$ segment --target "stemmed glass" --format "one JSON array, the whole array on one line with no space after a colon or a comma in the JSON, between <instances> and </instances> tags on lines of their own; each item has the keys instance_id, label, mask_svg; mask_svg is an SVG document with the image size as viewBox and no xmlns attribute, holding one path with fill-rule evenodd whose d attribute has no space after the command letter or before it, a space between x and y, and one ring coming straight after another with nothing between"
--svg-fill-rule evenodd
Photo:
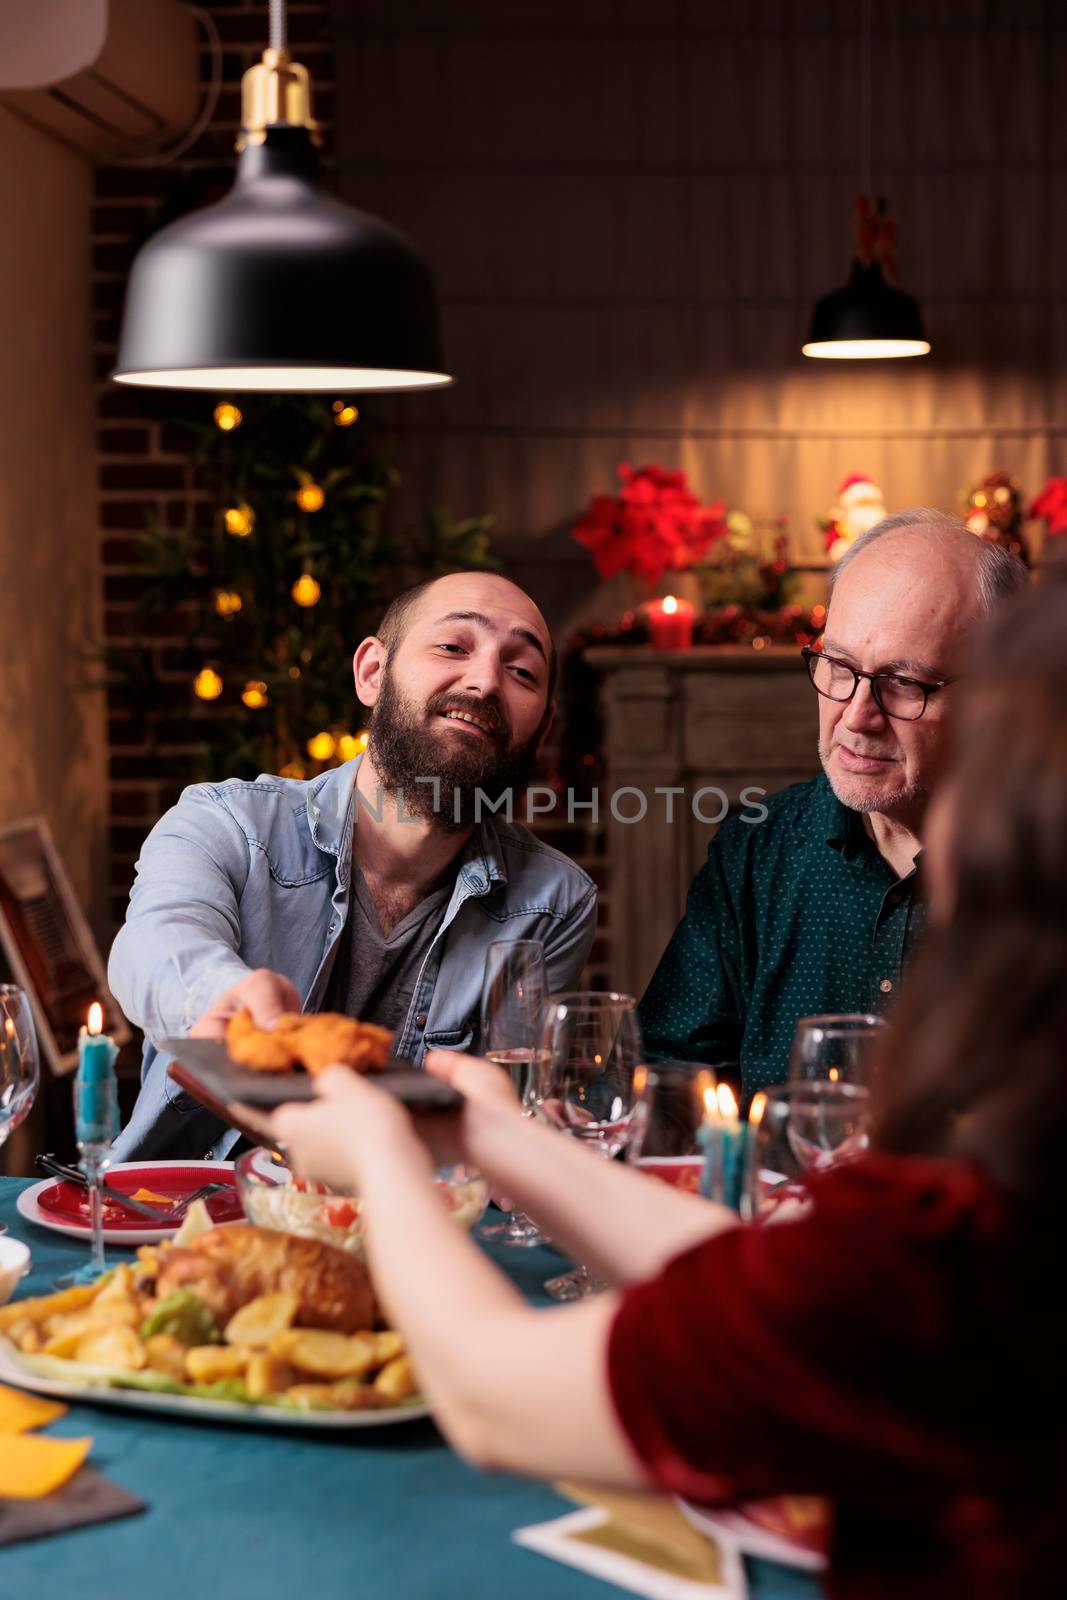
<instances>
[{"instance_id":1,"label":"stemmed glass","mask_svg":"<svg viewBox=\"0 0 1067 1600\"><path fill-rule=\"evenodd\" d=\"M871 1087L875 1061L888 1026L883 1018L870 1014L829 1014L799 1018L796 1026L789 1066L789 1080L826 1080Z\"/></svg>"},{"instance_id":2,"label":"stemmed glass","mask_svg":"<svg viewBox=\"0 0 1067 1600\"><path fill-rule=\"evenodd\" d=\"M716 1073L699 1063L667 1062L638 1065L634 1075L635 1096L630 1141L625 1157L629 1163L683 1190L699 1193L705 1158L701 1136L715 1102Z\"/></svg>"},{"instance_id":3,"label":"stemmed glass","mask_svg":"<svg viewBox=\"0 0 1067 1600\"><path fill-rule=\"evenodd\" d=\"M40 1074L37 1039L29 1000L24 991L13 985L0 983L0 1148L8 1136L28 1115L38 1090Z\"/></svg>"},{"instance_id":4,"label":"stemmed glass","mask_svg":"<svg viewBox=\"0 0 1067 1600\"><path fill-rule=\"evenodd\" d=\"M546 1009L543 1042L545 1056L537 1114L545 1122L604 1157L621 1154L629 1142L635 1091L634 1076L644 1054L632 996L615 993L578 992L551 996ZM584 1265L548 1280L544 1287L553 1299L572 1301L605 1286L594 1281Z\"/></svg>"},{"instance_id":5,"label":"stemmed glass","mask_svg":"<svg viewBox=\"0 0 1067 1600\"><path fill-rule=\"evenodd\" d=\"M508 1071L527 1115L533 1116L540 1082L540 1067L545 1058L542 1037L548 990L542 942L529 940L495 941L488 948L483 986L481 1018L482 1051L485 1057ZM481 1238L511 1247L530 1247L545 1243L544 1235L523 1211L511 1210L502 1223L485 1224L478 1230Z\"/></svg>"},{"instance_id":6,"label":"stemmed glass","mask_svg":"<svg viewBox=\"0 0 1067 1600\"><path fill-rule=\"evenodd\" d=\"M863 1154L869 1143L870 1095L866 1087L858 1084L812 1079L777 1086L754 1096L750 1111L740 1214L748 1221L761 1222L788 1202L806 1203L808 1176Z\"/></svg>"}]
</instances>

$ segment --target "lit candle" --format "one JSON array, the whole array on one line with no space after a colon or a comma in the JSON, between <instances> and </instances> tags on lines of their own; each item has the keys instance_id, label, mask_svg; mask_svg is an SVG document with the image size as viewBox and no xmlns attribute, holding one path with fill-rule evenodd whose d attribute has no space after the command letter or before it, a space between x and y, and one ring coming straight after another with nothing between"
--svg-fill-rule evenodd
<instances>
[{"instance_id":1,"label":"lit candle","mask_svg":"<svg viewBox=\"0 0 1067 1600\"><path fill-rule=\"evenodd\" d=\"M109 1144L119 1132L119 1110L114 1063L119 1051L112 1038L103 1033L103 1011L100 1003L94 1001L89 1010L87 1026L81 1028L78 1039L78 1065L75 1080L76 1135L79 1147Z\"/></svg>"},{"instance_id":2,"label":"lit candle","mask_svg":"<svg viewBox=\"0 0 1067 1600\"><path fill-rule=\"evenodd\" d=\"M649 602L645 609L653 647L659 650L670 651L684 650L691 648L695 608L690 601L669 595L660 600Z\"/></svg>"},{"instance_id":3,"label":"lit candle","mask_svg":"<svg viewBox=\"0 0 1067 1600\"><path fill-rule=\"evenodd\" d=\"M740 1121L736 1097L728 1084L720 1083L715 1090L705 1091L706 1120L701 1139L705 1154L704 1172L701 1183L701 1193L716 1202L736 1210L740 1199L745 1143L745 1131Z\"/></svg>"}]
</instances>

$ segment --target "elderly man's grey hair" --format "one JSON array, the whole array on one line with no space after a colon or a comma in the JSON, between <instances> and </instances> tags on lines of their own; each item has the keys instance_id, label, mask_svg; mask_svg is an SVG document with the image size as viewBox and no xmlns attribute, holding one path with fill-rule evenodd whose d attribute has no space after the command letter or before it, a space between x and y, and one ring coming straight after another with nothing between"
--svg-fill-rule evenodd
<instances>
[{"instance_id":1,"label":"elderly man's grey hair","mask_svg":"<svg viewBox=\"0 0 1067 1600\"><path fill-rule=\"evenodd\" d=\"M991 616L1002 603L1026 589L1029 579L1027 569L1021 561L1000 546L976 537L961 520L936 508L916 507L886 517L861 534L840 559L831 573L829 586L831 596L844 569L866 549L890 533L913 527L963 534L977 543L977 586L980 609L983 617Z\"/></svg>"}]
</instances>

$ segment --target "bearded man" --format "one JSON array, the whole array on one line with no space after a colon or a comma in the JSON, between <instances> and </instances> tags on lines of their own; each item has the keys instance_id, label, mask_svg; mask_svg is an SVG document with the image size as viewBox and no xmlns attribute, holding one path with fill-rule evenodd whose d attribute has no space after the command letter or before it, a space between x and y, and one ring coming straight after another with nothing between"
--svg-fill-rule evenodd
<instances>
[{"instance_id":1,"label":"bearded man","mask_svg":"<svg viewBox=\"0 0 1067 1600\"><path fill-rule=\"evenodd\" d=\"M547 624L528 594L501 576L460 572L420 585L393 601L374 636L361 642L353 660L356 696L372 709L368 753L307 782L268 776L192 786L150 832L142 851L125 924L111 950L108 981L124 1011L146 1034L140 1096L114 1150L115 1158L225 1156L238 1136L168 1079L169 1058L152 1042L169 1036L221 1037L230 1016L246 1006L260 1026L270 1026L281 1012L336 1010L395 1029L395 1052L419 1066L428 1047L478 1051L480 995L487 948L495 939L541 940L552 991L575 988L595 934L596 890L588 875L511 819L553 717L556 659Z\"/></svg>"}]
</instances>

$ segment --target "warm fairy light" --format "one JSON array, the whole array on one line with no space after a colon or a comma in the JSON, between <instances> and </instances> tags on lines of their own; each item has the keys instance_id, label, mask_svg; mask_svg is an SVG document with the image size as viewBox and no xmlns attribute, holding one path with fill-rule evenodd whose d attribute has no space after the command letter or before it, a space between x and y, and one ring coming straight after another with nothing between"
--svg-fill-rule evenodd
<instances>
[{"instance_id":1,"label":"warm fairy light","mask_svg":"<svg viewBox=\"0 0 1067 1600\"><path fill-rule=\"evenodd\" d=\"M270 702L266 683L260 680L253 680L246 683L241 695L242 702L250 709L259 709L264 707Z\"/></svg>"},{"instance_id":2,"label":"warm fairy light","mask_svg":"<svg viewBox=\"0 0 1067 1600\"><path fill-rule=\"evenodd\" d=\"M357 421L359 414L358 408L341 400L336 400L333 404L334 419L337 425L343 427L351 426Z\"/></svg>"},{"instance_id":3,"label":"warm fairy light","mask_svg":"<svg viewBox=\"0 0 1067 1600\"><path fill-rule=\"evenodd\" d=\"M235 591L216 590L213 597L215 610L220 617L227 618L237 614L241 611L243 603L241 595Z\"/></svg>"},{"instance_id":4,"label":"warm fairy light","mask_svg":"<svg viewBox=\"0 0 1067 1600\"><path fill-rule=\"evenodd\" d=\"M727 1119L736 1119L738 1112L738 1105L736 1097L728 1084L722 1082L717 1086L716 1095L717 1108L720 1116Z\"/></svg>"},{"instance_id":5,"label":"warm fairy light","mask_svg":"<svg viewBox=\"0 0 1067 1600\"><path fill-rule=\"evenodd\" d=\"M285 778L296 780L303 780L306 775L304 767L300 763L294 762L288 762L280 768L280 775Z\"/></svg>"},{"instance_id":6,"label":"warm fairy light","mask_svg":"<svg viewBox=\"0 0 1067 1600\"><path fill-rule=\"evenodd\" d=\"M301 670L300 667L294 664L288 670L288 676L294 681L300 678L301 674Z\"/></svg>"},{"instance_id":7,"label":"warm fairy light","mask_svg":"<svg viewBox=\"0 0 1067 1600\"><path fill-rule=\"evenodd\" d=\"M100 1035L103 1030L103 1008L99 1002L95 1001L90 1006L88 1013L87 1030L88 1034L92 1036Z\"/></svg>"},{"instance_id":8,"label":"warm fairy light","mask_svg":"<svg viewBox=\"0 0 1067 1600\"><path fill-rule=\"evenodd\" d=\"M828 1075L830 1081L835 1083L839 1081L840 1075L839 1070L835 1067L830 1067Z\"/></svg>"},{"instance_id":9,"label":"warm fairy light","mask_svg":"<svg viewBox=\"0 0 1067 1600\"><path fill-rule=\"evenodd\" d=\"M820 603L812 607L811 612L811 618L813 623L820 624L825 620L826 614L826 606Z\"/></svg>"},{"instance_id":10,"label":"warm fairy light","mask_svg":"<svg viewBox=\"0 0 1067 1600\"><path fill-rule=\"evenodd\" d=\"M367 749L369 736L365 730L357 735L353 735L349 733L342 734L337 741L337 752L345 762L361 754Z\"/></svg>"},{"instance_id":11,"label":"warm fairy light","mask_svg":"<svg viewBox=\"0 0 1067 1600\"><path fill-rule=\"evenodd\" d=\"M663 599L662 606L663 613L669 615L674 615L678 610L678 598L672 595L668 595Z\"/></svg>"},{"instance_id":12,"label":"warm fairy light","mask_svg":"<svg viewBox=\"0 0 1067 1600\"><path fill-rule=\"evenodd\" d=\"M754 1094L749 1111L749 1123L753 1126L758 1126L762 1119L766 1109L767 1097L763 1091L758 1091Z\"/></svg>"},{"instance_id":13,"label":"warm fairy light","mask_svg":"<svg viewBox=\"0 0 1067 1600\"><path fill-rule=\"evenodd\" d=\"M336 751L336 741L333 735L327 731L321 731L312 737L307 743L306 747L308 755L315 761L325 761L330 759Z\"/></svg>"},{"instance_id":14,"label":"warm fairy light","mask_svg":"<svg viewBox=\"0 0 1067 1600\"><path fill-rule=\"evenodd\" d=\"M224 513L224 522L227 532L236 537L246 537L251 534L255 526L256 517L253 508L245 502L235 507L228 507Z\"/></svg>"},{"instance_id":15,"label":"warm fairy light","mask_svg":"<svg viewBox=\"0 0 1067 1600\"><path fill-rule=\"evenodd\" d=\"M305 572L292 584L291 595L295 603L302 607L309 608L317 604L321 596L321 587L314 577Z\"/></svg>"},{"instance_id":16,"label":"warm fairy light","mask_svg":"<svg viewBox=\"0 0 1067 1600\"><path fill-rule=\"evenodd\" d=\"M232 431L240 425L243 419L242 413L236 405L228 402L223 402L216 406L213 414L216 425L223 431Z\"/></svg>"},{"instance_id":17,"label":"warm fairy light","mask_svg":"<svg viewBox=\"0 0 1067 1600\"><path fill-rule=\"evenodd\" d=\"M224 686L222 678L213 668L205 667L195 676L193 687L196 697L206 701L213 701L221 695Z\"/></svg>"},{"instance_id":18,"label":"warm fairy light","mask_svg":"<svg viewBox=\"0 0 1067 1600\"><path fill-rule=\"evenodd\" d=\"M297 505L304 511L308 513L314 513L321 509L325 501L325 493L319 485L313 482L309 482L302 485L295 495Z\"/></svg>"}]
</instances>

